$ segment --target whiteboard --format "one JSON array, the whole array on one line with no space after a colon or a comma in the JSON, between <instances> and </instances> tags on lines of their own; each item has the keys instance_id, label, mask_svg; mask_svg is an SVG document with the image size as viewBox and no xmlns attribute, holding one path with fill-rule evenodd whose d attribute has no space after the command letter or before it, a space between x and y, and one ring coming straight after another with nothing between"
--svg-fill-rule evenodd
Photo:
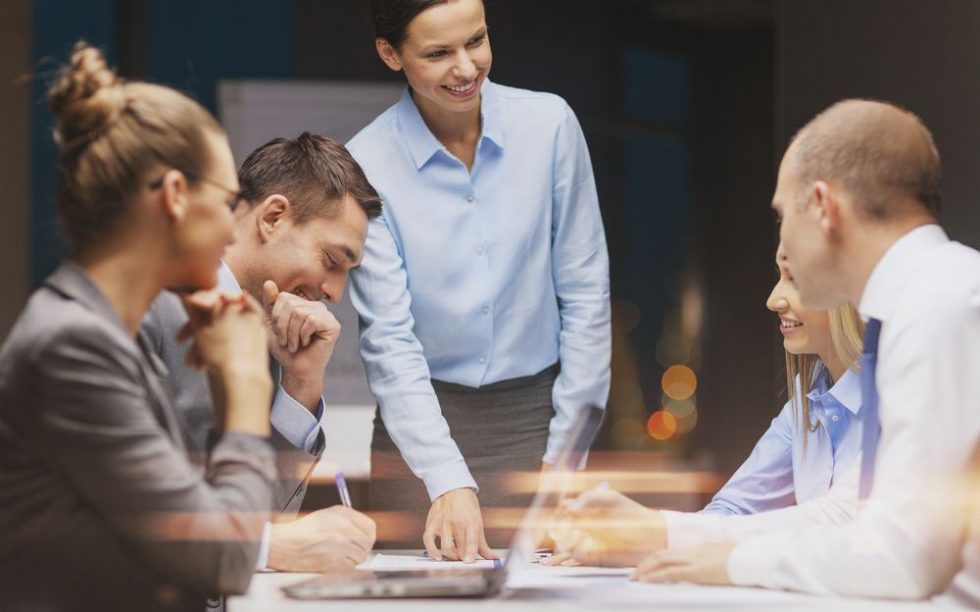
<instances>
[{"instance_id":1,"label":"whiteboard","mask_svg":"<svg viewBox=\"0 0 980 612\"><path fill-rule=\"evenodd\" d=\"M277 137L295 137L304 131L327 136L344 143L400 98L404 85L397 82L294 81L227 80L218 83L218 111L220 120L226 130L236 161L240 164L252 150ZM368 388L358 349L358 330L357 317L346 290L341 303L329 306L342 325L343 331L325 375L325 401L328 406L362 405L373 409L375 401Z\"/></svg>"}]
</instances>

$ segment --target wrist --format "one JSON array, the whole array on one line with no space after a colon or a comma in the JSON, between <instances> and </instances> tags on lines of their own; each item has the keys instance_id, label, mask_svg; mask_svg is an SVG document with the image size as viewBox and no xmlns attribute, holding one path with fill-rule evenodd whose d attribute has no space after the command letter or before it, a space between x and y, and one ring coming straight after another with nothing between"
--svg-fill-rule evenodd
<instances>
[{"instance_id":1,"label":"wrist","mask_svg":"<svg viewBox=\"0 0 980 612\"><path fill-rule=\"evenodd\" d=\"M270 435L269 409L272 390L272 381L267 371L250 368L239 368L232 367L222 369L218 376L220 392L218 396L224 401L225 432L236 431L266 437Z\"/></svg>"},{"instance_id":2,"label":"wrist","mask_svg":"<svg viewBox=\"0 0 980 612\"><path fill-rule=\"evenodd\" d=\"M316 411L323 394L323 382L322 375L313 377L302 375L298 375L293 372L283 371L281 382L282 389L293 399L312 413Z\"/></svg>"},{"instance_id":3,"label":"wrist","mask_svg":"<svg viewBox=\"0 0 980 612\"><path fill-rule=\"evenodd\" d=\"M285 535L282 529L287 528L287 524L278 524L273 522L269 526L269 531L268 554L266 565L267 569L279 570L283 568L283 559L284 555L281 544Z\"/></svg>"},{"instance_id":4,"label":"wrist","mask_svg":"<svg viewBox=\"0 0 980 612\"><path fill-rule=\"evenodd\" d=\"M647 509L648 513L649 538L648 542L653 548L653 550L662 550L667 548L668 534L668 525L662 512L657 509Z\"/></svg>"},{"instance_id":5,"label":"wrist","mask_svg":"<svg viewBox=\"0 0 980 612\"><path fill-rule=\"evenodd\" d=\"M231 360L227 362L214 365L209 369L212 378L230 390L240 385L247 386L253 389L266 385L271 393L272 380L268 369L268 364L264 360L260 363L250 362L243 360Z\"/></svg>"}]
</instances>

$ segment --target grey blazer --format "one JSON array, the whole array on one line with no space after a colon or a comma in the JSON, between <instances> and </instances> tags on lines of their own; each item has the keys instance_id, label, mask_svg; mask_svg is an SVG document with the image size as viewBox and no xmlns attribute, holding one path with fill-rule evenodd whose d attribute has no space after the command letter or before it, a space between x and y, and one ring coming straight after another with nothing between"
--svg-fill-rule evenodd
<instances>
[{"instance_id":1,"label":"grey blazer","mask_svg":"<svg viewBox=\"0 0 980 612\"><path fill-rule=\"evenodd\" d=\"M64 264L35 292L0 350L0 606L5 610L30 609L203 609L206 595L244 592L254 570L262 532L272 504L273 452L265 440L243 434L229 434L219 439L203 467L188 461L181 416L174 409L165 384L166 370L145 345L129 336L104 296L80 267L70 262Z\"/></svg>"},{"instance_id":2,"label":"grey blazer","mask_svg":"<svg viewBox=\"0 0 980 612\"><path fill-rule=\"evenodd\" d=\"M188 446L194 457L206 456L214 425L214 411L210 389L206 374L189 368L184 364L189 344L176 342L177 332L186 324L188 317L177 295L165 291L154 301L141 325L141 334L169 371L168 383L177 409L188 425ZM308 480L313 468L322 455L324 447L324 433L319 431L312 454L295 447L273 427L269 442L276 452L277 478L274 489L275 507L286 516L291 516L298 512L304 498ZM279 366L271 361L275 378Z\"/></svg>"}]
</instances>

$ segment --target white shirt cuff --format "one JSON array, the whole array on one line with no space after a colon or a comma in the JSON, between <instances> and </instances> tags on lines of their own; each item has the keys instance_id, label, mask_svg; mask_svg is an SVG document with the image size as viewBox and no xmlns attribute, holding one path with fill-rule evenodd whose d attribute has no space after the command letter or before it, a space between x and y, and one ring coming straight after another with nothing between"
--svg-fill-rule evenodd
<instances>
[{"instance_id":1,"label":"white shirt cuff","mask_svg":"<svg viewBox=\"0 0 980 612\"><path fill-rule=\"evenodd\" d=\"M679 512L666 510L660 510L667 527L666 541L668 549L686 548L724 539L720 532L719 517L700 513Z\"/></svg>"},{"instance_id":2,"label":"white shirt cuff","mask_svg":"<svg viewBox=\"0 0 980 612\"><path fill-rule=\"evenodd\" d=\"M263 534L260 543L259 555L258 556L255 567L256 571L267 569L271 532L271 523L266 522L263 529Z\"/></svg>"},{"instance_id":3,"label":"white shirt cuff","mask_svg":"<svg viewBox=\"0 0 980 612\"><path fill-rule=\"evenodd\" d=\"M463 460L439 467L422 477L431 501L433 501L450 490L462 488L470 488L477 492L479 488Z\"/></svg>"},{"instance_id":4,"label":"white shirt cuff","mask_svg":"<svg viewBox=\"0 0 980 612\"><path fill-rule=\"evenodd\" d=\"M291 397L280 384L274 399L270 415L270 420L273 427L297 448L310 452L315 446L324 418L324 403L322 398L319 399L315 416L304 406Z\"/></svg>"},{"instance_id":5,"label":"white shirt cuff","mask_svg":"<svg viewBox=\"0 0 980 612\"><path fill-rule=\"evenodd\" d=\"M771 579L775 576L779 561L772 544L778 545L778 542L771 542L773 535L752 538L741 542L732 549L728 559L727 568L730 581L736 586L768 586Z\"/></svg>"}]
</instances>

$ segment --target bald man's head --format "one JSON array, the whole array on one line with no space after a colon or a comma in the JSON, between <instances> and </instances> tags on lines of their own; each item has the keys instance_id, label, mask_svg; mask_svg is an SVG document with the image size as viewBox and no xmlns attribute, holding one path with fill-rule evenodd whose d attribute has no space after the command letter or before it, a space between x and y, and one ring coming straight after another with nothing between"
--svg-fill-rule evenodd
<instances>
[{"instance_id":1,"label":"bald man's head","mask_svg":"<svg viewBox=\"0 0 980 612\"><path fill-rule=\"evenodd\" d=\"M887 103L864 100L845 100L832 106L815 117L794 138L786 155L786 161L798 180L802 196L816 180L839 185L853 195L858 213L870 219L884 221L903 217L917 205L937 219L940 209L939 183L941 172L939 155L930 132L914 114Z\"/></svg>"}]
</instances>

